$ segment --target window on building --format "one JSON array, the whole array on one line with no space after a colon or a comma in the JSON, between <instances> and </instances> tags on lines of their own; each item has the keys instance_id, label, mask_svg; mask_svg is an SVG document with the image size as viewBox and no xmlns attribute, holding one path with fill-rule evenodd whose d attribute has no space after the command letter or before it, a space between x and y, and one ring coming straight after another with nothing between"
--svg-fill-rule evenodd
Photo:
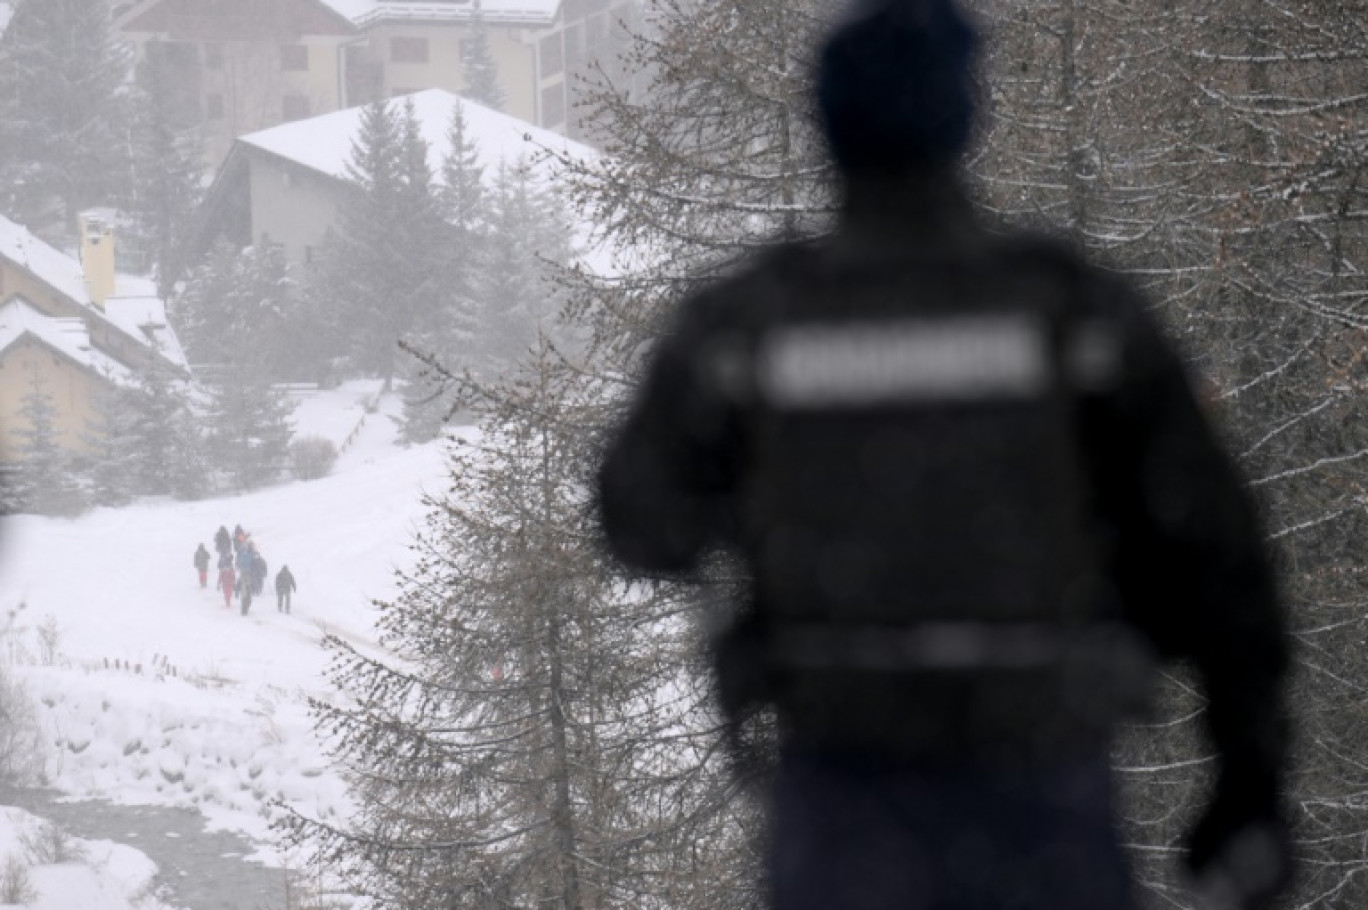
<instances>
[{"instance_id":1,"label":"window on building","mask_svg":"<svg viewBox=\"0 0 1368 910\"><path fill-rule=\"evenodd\" d=\"M204 54L205 68L209 70L218 71L223 69L224 58L223 57L223 49L220 44L212 43L206 43L204 46Z\"/></svg>"},{"instance_id":2,"label":"window on building","mask_svg":"<svg viewBox=\"0 0 1368 910\"><path fill-rule=\"evenodd\" d=\"M564 57L561 32L557 32L541 39L539 43L539 72L542 79L562 73L564 69Z\"/></svg>"},{"instance_id":3,"label":"window on building","mask_svg":"<svg viewBox=\"0 0 1368 910\"><path fill-rule=\"evenodd\" d=\"M558 83L543 90L541 94L541 125L550 128L565 122L566 106L563 83Z\"/></svg>"},{"instance_id":4,"label":"window on building","mask_svg":"<svg viewBox=\"0 0 1368 910\"><path fill-rule=\"evenodd\" d=\"M280 46L281 71L309 71L309 61L308 46L300 44L289 44Z\"/></svg>"},{"instance_id":5,"label":"window on building","mask_svg":"<svg viewBox=\"0 0 1368 910\"><path fill-rule=\"evenodd\" d=\"M407 37L392 37L390 44L390 61L397 63L429 63L429 44L427 38Z\"/></svg>"},{"instance_id":6,"label":"window on building","mask_svg":"<svg viewBox=\"0 0 1368 910\"><path fill-rule=\"evenodd\" d=\"M222 120L224 116L224 98L222 94L216 93L211 93L206 96L206 119L213 121Z\"/></svg>"},{"instance_id":7,"label":"window on building","mask_svg":"<svg viewBox=\"0 0 1368 910\"><path fill-rule=\"evenodd\" d=\"M282 112L283 120L287 122L304 119L310 116L310 102L307 96L295 93L284 95L282 102Z\"/></svg>"}]
</instances>

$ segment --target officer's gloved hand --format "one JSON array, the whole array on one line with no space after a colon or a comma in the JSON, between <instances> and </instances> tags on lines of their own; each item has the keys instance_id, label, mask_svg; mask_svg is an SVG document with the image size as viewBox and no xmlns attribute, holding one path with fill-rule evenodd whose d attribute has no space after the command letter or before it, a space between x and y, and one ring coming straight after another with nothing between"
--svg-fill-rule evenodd
<instances>
[{"instance_id":1,"label":"officer's gloved hand","mask_svg":"<svg viewBox=\"0 0 1368 910\"><path fill-rule=\"evenodd\" d=\"M1273 901L1290 883L1292 876L1292 855L1288 827L1283 813L1276 807L1259 807L1233 788L1218 787L1217 795L1189 838L1187 861L1199 910L1261 910L1271 905Z\"/></svg>"}]
</instances>

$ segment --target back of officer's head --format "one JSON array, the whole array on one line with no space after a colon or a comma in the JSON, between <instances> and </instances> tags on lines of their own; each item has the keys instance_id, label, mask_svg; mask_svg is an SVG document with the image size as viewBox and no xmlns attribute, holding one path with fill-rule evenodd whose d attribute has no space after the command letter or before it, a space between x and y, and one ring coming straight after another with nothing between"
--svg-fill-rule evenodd
<instances>
[{"instance_id":1,"label":"back of officer's head","mask_svg":"<svg viewBox=\"0 0 1368 910\"><path fill-rule=\"evenodd\" d=\"M942 168L951 164L965 148L973 126L973 60L978 41L976 32L952 0L857 0L835 26L820 49L816 79L816 100L821 123L836 163L847 173L871 172L894 173Z\"/></svg>"}]
</instances>

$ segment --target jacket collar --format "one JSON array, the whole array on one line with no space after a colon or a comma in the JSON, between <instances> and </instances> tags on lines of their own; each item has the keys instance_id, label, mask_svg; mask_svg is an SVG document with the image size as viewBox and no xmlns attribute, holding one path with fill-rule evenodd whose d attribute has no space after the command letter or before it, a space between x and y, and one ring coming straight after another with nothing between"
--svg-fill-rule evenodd
<instances>
[{"instance_id":1,"label":"jacket collar","mask_svg":"<svg viewBox=\"0 0 1368 910\"><path fill-rule=\"evenodd\" d=\"M840 212L840 231L854 243L872 249L896 248L905 250L913 246L922 251L948 251L973 243L983 235L984 227L957 174L951 168L912 174L859 174L847 176L844 185L844 197Z\"/></svg>"}]
</instances>

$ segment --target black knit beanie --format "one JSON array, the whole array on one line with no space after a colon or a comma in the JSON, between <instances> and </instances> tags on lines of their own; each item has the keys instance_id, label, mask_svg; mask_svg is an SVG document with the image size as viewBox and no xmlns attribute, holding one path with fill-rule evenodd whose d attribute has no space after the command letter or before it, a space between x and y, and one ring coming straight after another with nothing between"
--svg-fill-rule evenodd
<instances>
[{"instance_id":1,"label":"black knit beanie","mask_svg":"<svg viewBox=\"0 0 1368 910\"><path fill-rule=\"evenodd\" d=\"M965 148L973 127L973 60L979 36L952 0L857 0L821 46L816 77L816 98L820 120L834 158L845 172L875 171L889 173L937 168L952 163Z\"/></svg>"}]
</instances>

